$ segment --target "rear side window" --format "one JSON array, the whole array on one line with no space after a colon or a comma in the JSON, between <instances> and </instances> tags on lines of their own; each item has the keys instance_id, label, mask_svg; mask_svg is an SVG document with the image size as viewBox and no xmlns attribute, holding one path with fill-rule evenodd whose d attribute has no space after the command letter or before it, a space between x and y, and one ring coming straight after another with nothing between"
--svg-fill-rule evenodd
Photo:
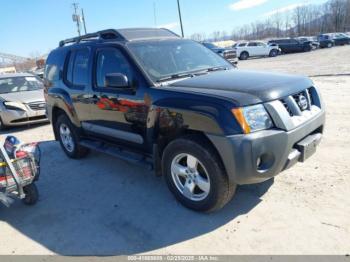
<instances>
[{"instance_id":1,"label":"rear side window","mask_svg":"<svg viewBox=\"0 0 350 262\"><path fill-rule=\"evenodd\" d=\"M89 49L83 49L79 50L75 50L71 51L66 71L66 80L69 84L70 86L77 87L84 87L88 84L89 80L89 61L90 53Z\"/></svg>"},{"instance_id":2,"label":"rear side window","mask_svg":"<svg viewBox=\"0 0 350 262\"><path fill-rule=\"evenodd\" d=\"M237 46L242 47L246 46L246 43L241 43Z\"/></svg>"},{"instance_id":3,"label":"rear side window","mask_svg":"<svg viewBox=\"0 0 350 262\"><path fill-rule=\"evenodd\" d=\"M256 47L257 45L257 43L253 42L251 42L247 45L250 47Z\"/></svg>"}]
</instances>

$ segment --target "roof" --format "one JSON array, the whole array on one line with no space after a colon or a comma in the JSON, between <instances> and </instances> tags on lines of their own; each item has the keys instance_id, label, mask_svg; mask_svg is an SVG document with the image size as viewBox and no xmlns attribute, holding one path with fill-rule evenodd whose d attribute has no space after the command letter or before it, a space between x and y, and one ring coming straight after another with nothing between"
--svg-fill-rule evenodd
<instances>
[{"instance_id":1,"label":"roof","mask_svg":"<svg viewBox=\"0 0 350 262\"><path fill-rule=\"evenodd\" d=\"M28 73L6 73L4 74L0 74L0 79L5 78L20 77L31 77L35 75Z\"/></svg>"},{"instance_id":2,"label":"roof","mask_svg":"<svg viewBox=\"0 0 350 262\"><path fill-rule=\"evenodd\" d=\"M176 34L168 29L160 28L126 28L124 29L110 29L94 32L96 33L91 33L77 37L72 38L60 41L59 46L61 47L69 43L78 43L82 41L91 41L95 40L104 41L130 41L160 39L177 39L181 37Z\"/></svg>"}]
</instances>

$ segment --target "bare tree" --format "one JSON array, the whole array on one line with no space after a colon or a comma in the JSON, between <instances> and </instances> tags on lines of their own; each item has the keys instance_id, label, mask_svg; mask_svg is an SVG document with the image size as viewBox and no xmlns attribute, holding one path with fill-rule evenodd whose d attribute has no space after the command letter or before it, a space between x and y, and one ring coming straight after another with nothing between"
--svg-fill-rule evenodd
<instances>
[{"instance_id":1,"label":"bare tree","mask_svg":"<svg viewBox=\"0 0 350 262\"><path fill-rule=\"evenodd\" d=\"M266 18L264 21L257 21L233 29L229 35L224 31L215 31L211 34L211 38L215 41L230 39L236 40L241 40L262 39L285 36L292 37L306 35L316 35L323 33L341 31L350 31L350 0L329 0L325 3L320 5L301 5L290 11L275 14ZM202 39L198 34L194 34L193 38L198 39Z\"/></svg>"}]
</instances>

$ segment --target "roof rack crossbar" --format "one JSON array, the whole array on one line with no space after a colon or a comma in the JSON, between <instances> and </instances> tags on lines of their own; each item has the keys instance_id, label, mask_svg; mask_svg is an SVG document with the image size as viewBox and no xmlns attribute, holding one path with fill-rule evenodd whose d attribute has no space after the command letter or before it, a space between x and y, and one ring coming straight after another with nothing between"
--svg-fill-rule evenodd
<instances>
[{"instance_id":1,"label":"roof rack crossbar","mask_svg":"<svg viewBox=\"0 0 350 262\"><path fill-rule=\"evenodd\" d=\"M121 40L125 40L125 39L117 30L111 29L106 29L108 30L104 30L93 33L91 33L77 37L66 39L59 42L59 47L63 47L65 45L69 43L78 43L83 40L88 40L93 38L102 39L114 39L118 38Z\"/></svg>"}]
</instances>

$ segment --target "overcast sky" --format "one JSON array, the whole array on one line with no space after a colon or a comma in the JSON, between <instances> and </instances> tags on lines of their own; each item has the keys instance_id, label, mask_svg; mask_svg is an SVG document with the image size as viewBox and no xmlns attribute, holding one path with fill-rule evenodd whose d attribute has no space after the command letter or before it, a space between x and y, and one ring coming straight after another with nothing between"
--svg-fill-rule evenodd
<instances>
[{"instance_id":1,"label":"overcast sky","mask_svg":"<svg viewBox=\"0 0 350 262\"><path fill-rule=\"evenodd\" d=\"M75 0L0 0L0 52L14 54L28 57L36 53L43 54L56 47L60 40L77 35L76 27L71 18L73 11L72 2ZM209 34L216 30L231 32L235 27L258 20L262 20L278 11L283 12L293 9L300 5L307 4L321 4L326 0L181 0L184 29L186 36L199 32ZM88 32L109 28L142 27L166 27L180 34L176 0L76 0L84 10L86 18Z\"/></svg>"}]
</instances>

